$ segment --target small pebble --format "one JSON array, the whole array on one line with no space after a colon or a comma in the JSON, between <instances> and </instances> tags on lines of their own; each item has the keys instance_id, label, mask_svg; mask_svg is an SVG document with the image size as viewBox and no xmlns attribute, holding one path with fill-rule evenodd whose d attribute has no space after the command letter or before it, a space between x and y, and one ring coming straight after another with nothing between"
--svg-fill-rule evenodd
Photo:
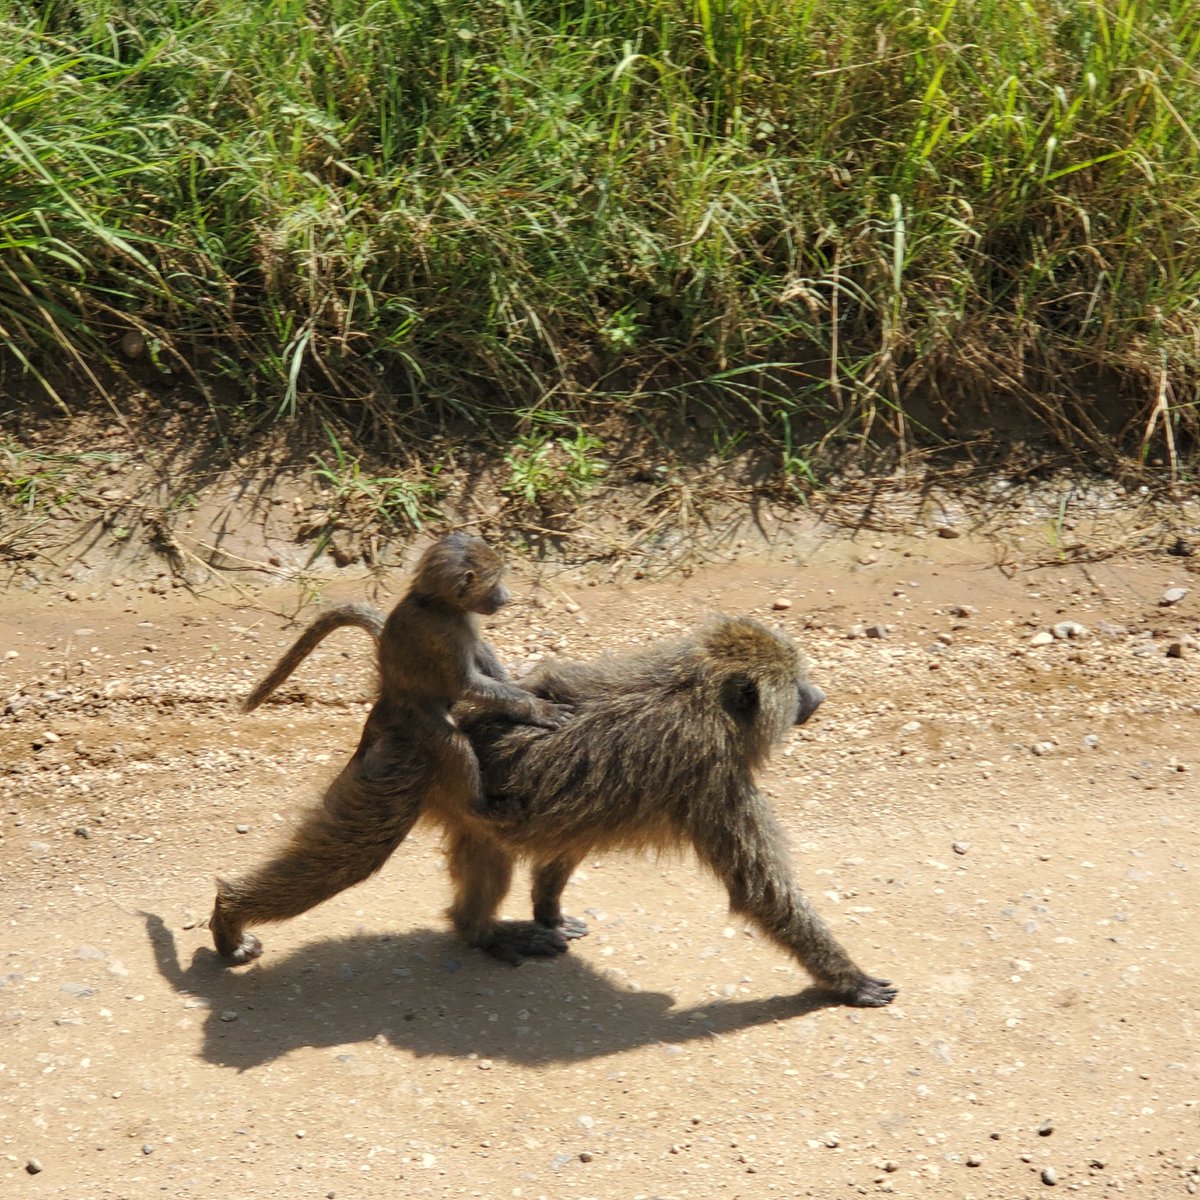
<instances>
[{"instance_id":1,"label":"small pebble","mask_svg":"<svg viewBox=\"0 0 1200 1200\"><path fill-rule=\"evenodd\" d=\"M250 826L247 824L237 824L235 827L236 832L240 834L245 834L249 832Z\"/></svg>"},{"instance_id":2,"label":"small pebble","mask_svg":"<svg viewBox=\"0 0 1200 1200\"><path fill-rule=\"evenodd\" d=\"M1076 621L1067 620L1054 625L1051 630L1053 637L1060 640L1079 639L1087 637L1087 628Z\"/></svg>"},{"instance_id":3,"label":"small pebble","mask_svg":"<svg viewBox=\"0 0 1200 1200\"><path fill-rule=\"evenodd\" d=\"M27 1162L25 1168L26 1172L31 1175L35 1175L43 1171L43 1166L39 1159L35 1158L30 1158Z\"/></svg>"},{"instance_id":4,"label":"small pebble","mask_svg":"<svg viewBox=\"0 0 1200 1200\"><path fill-rule=\"evenodd\" d=\"M1054 636L1051 632L1043 630L1033 635L1030 639L1030 645L1036 647L1040 647L1052 644L1055 640Z\"/></svg>"},{"instance_id":5,"label":"small pebble","mask_svg":"<svg viewBox=\"0 0 1200 1200\"><path fill-rule=\"evenodd\" d=\"M864 632L864 637L875 639L886 639L888 635L886 626L881 623L874 623L865 627Z\"/></svg>"},{"instance_id":6,"label":"small pebble","mask_svg":"<svg viewBox=\"0 0 1200 1200\"><path fill-rule=\"evenodd\" d=\"M776 598L772 604L772 608L777 611L782 611L790 609L794 603L791 599L782 596Z\"/></svg>"},{"instance_id":7,"label":"small pebble","mask_svg":"<svg viewBox=\"0 0 1200 1200\"><path fill-rule=\"evenodd\" d=\"M219 1019L223 1022L229 1023L237 1020L238 1016L237 1011L227 1010L221 1012Z\"/></svg>"},{"instance_id":8,"label":"small pebble","mask_svg":"<svg viewBox=\"0 0 1200 1200\"><path fill-rule=\"evenodd\" d=\"M1047 1186L1055 1186L1057 1182L1057 1173L1053 1167L1047 1166L1042 1169L1041 1174L1041 1181Z\"/></svg>"},{"instance_id":9,"label":"small pebble","mask_svg":"<svg viewBox=\"0 0 1200 1200\"><path fill-rule=\"evenodd\" d=\"M1172 587L1167 589L1163 592L1159 602L1160 606L1167 607L1176 605L1180 602L1188 595L1189 589L1185 587Z\"/></svg>"},{"instance_id":10,"label":"small pebble","mask_svg":"<svg viewBox=\"0 0 1200 1200\"><path fill-rule=\"evenodd\" d=\"M580 1162L588 1163L593 1161L593 1154L588 1151L581 1151L578 1156Z\"/></svg>"},{"instance_id":11,"label":"small pebble","mask_svg":"<svg viewBox=\"0 0 1200 1200\"><path fill-rule=\"evenodd\" d=\"M937 528L937 536L944 539L954 539L961 536L960 531L952 526L944 525Z\"/></svg>"},{"instance_id":12,"label":"small pebble","mask_svg":"<svg viewBox=\"0 0 1200 1200\"><path fill-rule=\"evenodd\" d=\"M1033 754L1037 756L1043 756L1051 752L1054 748L1054 742L1042 741L1033 744L1031 748Z\"/></svg>"},{"instance_id":13,"label":"small pebble","mask_svg":"<svg viewBox=\"0 0 1200 1200\"><path fill-rule=\"evenodd\" d=\"M88 826L80 825L74 828L74 834L75 836L85 840L90 839L92 835L91 830Z\"/></svg>"},{"instance_id":14,"label":"small pebble","mask_svg":"<svg viewBox=\"0 0 1200 1200\"><path fill-rule=\"evenodd\" d=\"M1046 1137L1053 1133L1054 1127L1051 1119L1046 1119L1038 1126L1036 1131L1039 1136Z\"/></svg>"},{"instance_id":15,"label":"small pebble","mask_svg":"<svg viewBox=\"0 0 1200 1200\"><path fill-rule=\"evenodd\" d=\"M484 1058L478 1062L478 1069L485 1071L489 1071L493 1069L493 1064L492 1060Z\"/></svg>"},{"instance_id":16,"label":"small pebble","mask_svg":"<svg viewBox=\"0 0 1200 1200\"><path fill-rule=\"evenodd\" d=\"M972 616L978 611L974 606L957 604L951 606L949 610L950 615L957 618L966 618Z\"/></svg>"},{"instance_id":17,"label":"small pebble","mask_svg":"<svg viewBox=\"0 0 1200 1200\"><path fill-rule=\"evenodd\" d=\"M1082 740L1084 747L1088 749L1095 749L1099 746L1100 742L1098 735L1094 734L1087 734Z\"/></svg>"},{"instance_id":18,"label":"small pebble","mask_svg":"<svg viewBox=\"0 0 1200 1200\"><path fill-rule=\"evenodd\" d=\"M824 1146L831 1148L835 1148L839 1146L840 1142L838 1135L834 1132L830 1131L824 1137Z\"/></svg>"},{"instance_id":19,"label":"small pebble","mask_svg":"<svg viewBox=\"0 0 1200 1200\"><path fill-rule=\"evenodd\" d=\"M981 1165L983 1161L982 1156L978 1154L971 1154L965 1160L967 1167L977 1167Z\"/></svg>"},{"instance_id":20,"label":"small pebble","mask_svg":"<svg viewBox=\"0 0 1200 1200\"><path fill-rule=\"evenodd\" d=\"M966 855L970 847L969 843L961 841L955 841L952 845L953 852L960 855Z\"/></svg>"},{"instance_id":21,"label":"small pebble","mask_svg":"<svg viewBox=\"0 0 1200 1200\"><path fill-rule=\"evenodd\" d=\"M1166 657L1170 658L1179 659L1184 657L1184 644L1179 641L1175 641L1168 644L1165 653Z\"/></svg>"},{"instance_id":22,"label":"small pebble","mask_svg":"<svg viewBox=\"0 0 1200 1200\"><path fill-rule=\"evenodd\" d=\"M142 1145L142 1153L147 1156L152 1154L154 1150L153 1144L147 1143Z\"/></svg>"}]
</instances>

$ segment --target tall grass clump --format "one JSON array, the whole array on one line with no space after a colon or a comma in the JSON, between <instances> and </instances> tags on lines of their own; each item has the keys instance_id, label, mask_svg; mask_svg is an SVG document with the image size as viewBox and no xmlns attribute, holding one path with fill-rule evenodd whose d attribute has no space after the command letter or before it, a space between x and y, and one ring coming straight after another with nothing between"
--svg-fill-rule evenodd
<instances>
[{"instance_id":1,"label":"tall grass clump","mask_svg":"<svg viewBox=\"0 0 1200 1200\"><path fill-rule=\"evenodd\" d=\"M726 404L791 442L802 417L863 434L885 424L904 440L978 402L1032 416L1068 445L1109 446L1115 421L1145 453L1196 437L1200 350L1200 7L1191 0L646 0L325 0L58 0L0 7L0 346L33 373L68 353L84 364L134 330L157 363L236 381L244 400L279 415L318 401L360 406L382 425L586 407L590 398L651 407L689 396Z\"/></svg>"}]
</instances>

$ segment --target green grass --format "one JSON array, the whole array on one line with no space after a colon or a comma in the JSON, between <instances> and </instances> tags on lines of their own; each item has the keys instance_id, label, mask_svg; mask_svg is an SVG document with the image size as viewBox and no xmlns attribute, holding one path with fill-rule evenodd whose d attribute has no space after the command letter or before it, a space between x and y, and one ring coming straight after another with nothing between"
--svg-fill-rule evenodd
<instances>
[{"instance_id":1,"label":"green grass","mask_svg":"<svg viewBox=\"0 0 1200 1200\"><path fill-rule=\"evenodd\" d=\"M364 510L385 529L399 529L405 532L417 531L440 516L437 477L440 472L440 464L432 464L419 474L382 476L372 474L363 468L361 458L348 452L327 423L325 431L331 452L319 456L311 475L324 486L332 516L338 517L356 510Z\"/></svg>"},{"instance_id":2,"label":"green grass","mask_svg":"<svg viewBox=\"0 0 1200 1200\"><path fill-rule=\"evenodd\" d=\"M28 513L41 513L69 502L85 488L81 484L93 479L98 468L118 462L121 456L104 452L63 453L30 449L11 438L0 436L0 503Z\"/></svg>"},{"instance_id":3,"label":"green grass","mask_svg":"<svg viewBox=\"0 0 1200 1200\"><path fill-rule=\"evenodd\" d=\"M1098 380L1116 381L1129 450L1174 458L1196 440L1200 362L1200 5L1190 0L858 0L819 5L808 0L495 0L326 0L59 0L0 3L0 349L49 388L64 355L85 371L136 328L161 365L236 382L244 405L272 417L341 406L395 436L457 420L521 430L510 464L518 494L541 488L531 466L563 440L519 419L530 411L566 414L578 437L599 405L648 418L685 400L718 406L729 420L777 439L788 480L807 478L812 448L798 430L865 436L887 425L904 442L926 438L913 413L982 399L1020 407L1068 445L1109 454L1113 444L1092 397Z\"/></svg>"},{"instance_id":4,"label":"green grass","mask_svg":"<svg viewBox=\"0 0 1200 1200\"><path fill-rule=\"evenodd\" d=\"M527 506L541 506L568 498L580 498L596 486L608 468L601 455L605 448L604 441L557 413L530 413L524 415L531 426L530 432L519 435L504 459L509 474L501 489Z\"/></svg>"}]
</instances>

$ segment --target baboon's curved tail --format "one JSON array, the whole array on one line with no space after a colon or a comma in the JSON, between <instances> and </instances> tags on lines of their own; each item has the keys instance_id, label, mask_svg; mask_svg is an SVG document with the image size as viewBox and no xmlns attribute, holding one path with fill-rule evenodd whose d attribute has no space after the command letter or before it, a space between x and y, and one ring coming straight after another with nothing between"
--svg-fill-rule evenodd
<instances>
[{"instance_id":1,"label":"baboon's curved tail","mask_svg":"<svg viewBox=\"0 0 1200 1200\"><path fill-rule=\"evenodd\" d=\"M360 602L351 602L334 607L320 614L305 630L269 673L242 703L241 711L245 713L255 709L292 674L299 665L329 634L342 627L355 626L369 633L377 646L384 626L384 615L371 605Z\"/></svg>"}]
</instances>

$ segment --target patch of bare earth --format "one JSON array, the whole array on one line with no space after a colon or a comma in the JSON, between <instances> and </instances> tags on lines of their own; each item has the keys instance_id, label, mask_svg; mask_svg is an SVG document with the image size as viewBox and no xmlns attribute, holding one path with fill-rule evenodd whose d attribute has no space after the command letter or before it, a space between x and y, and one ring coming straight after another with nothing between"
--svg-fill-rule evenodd
<instances>
[{"instance_id":1,"label":"patch of bare earth","mask_svg":"<svg viewBox=\"0 0 1200 1200\"><path fill-rule=\"evenodd\" d=\"M265 958L241 971L219 967L205 931L215 872L237 872L262 858L353 749L371 689L369 645L355 629L328 640L270 706L241 718L233 705L297 632L278 614L300 603L295 584L192 591L85 575L7 591L0 609L0 863L5 935L0 943L0 1178L4 1195L72 1197L722 1197L895 1195L1014 1198L1060 1189L1150 1197L1194 1194L1200 1180L1200 832L1200 649L1200 585L1176 559L1111 557L1088 566L1033 566L1047 556L976 539L830 532L745 545L732 561L657 580L517 567L515 604L487 625L504 659L517 670L542 653L587 657L681 632L714 610L753 613L790 631L807 650L827 704L775 757L763 781L790 834L798 878L861 965L900 984L898 1000L883 1011L822 1006L802 970L728 914L724 893L692 861L613 856L584 863L567 890L568 910L587 917L592 932L560 960L510 969L457 944L441 916L448 897L437 839L419 829L378 877L293 922L264 930ZM339 576L319 588L327 601L368 594L368 579ZM523 882L505 911L527 916ZM1192 590L1164 606L1169 585Z\"/></svg>"}]
</instances>

